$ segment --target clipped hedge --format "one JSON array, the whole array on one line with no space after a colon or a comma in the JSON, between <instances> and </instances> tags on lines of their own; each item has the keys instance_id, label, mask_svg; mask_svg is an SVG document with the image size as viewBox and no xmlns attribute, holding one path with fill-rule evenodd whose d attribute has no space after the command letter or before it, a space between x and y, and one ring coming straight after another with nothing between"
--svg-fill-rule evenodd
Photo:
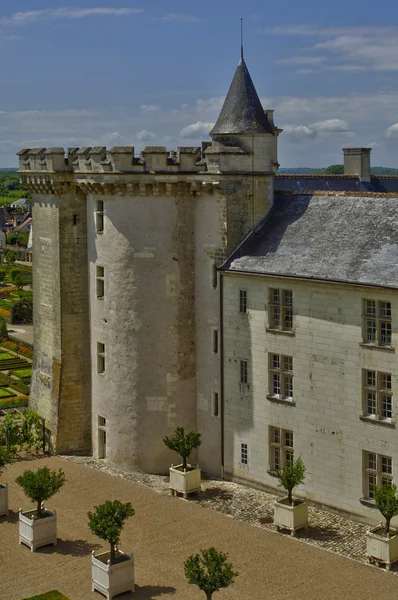
<instances>
[{"instance_id":1,"label":"clipped hedge","mask_svg":"<svg viewBox=\"0 0 398 600\"><path fill-rule=\"evenodd\" d=\"M12 396L8 398L0 398L0 409L2 409L28 407L29 398L26 396Z\"/></svg>"},{"instance_id":2,"label":"clipped hedge","mask_svg":"<svg viewBox=\"0 0 398 600\"><path fill-rule=\"evenodd\" d=\"M0 390L0 398L5 399L3 398L8 398L16 395L16 394L11 392L8 390L1 387Z\"/></svg>"},{"instance_id":3,"label":"clipped hedge","mask_svg":"<svg viewBox=\"0 0 398 600\"><path fill-rule=\"evenodd\" d=\"M16 347L18 344L18 353L29 358L33 358L33 346L24 341L20 340L19 339L9 335L9 340L1 340L0 344L3 348L11 350L16 351Z\"/></svg>"},{"instance_id":4,"label":"clipped hedge","mask_svg":"<svg viewBox=\"0 0 398 600\"><path fill-rule=\"evenodd\" d=\"M29 395L29 386L25 385L22 381L14 380L10 380L9 387L10 387L25 395Z\"/></svg>"}]
</instances>

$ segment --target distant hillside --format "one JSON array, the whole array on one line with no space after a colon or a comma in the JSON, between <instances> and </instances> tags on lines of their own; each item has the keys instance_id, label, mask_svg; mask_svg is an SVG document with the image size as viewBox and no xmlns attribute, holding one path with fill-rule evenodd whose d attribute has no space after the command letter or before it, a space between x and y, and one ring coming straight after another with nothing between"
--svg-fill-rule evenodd
<instances>
[{"instance_id":1,"label":"distant hillside","mask_svg":"<svg viewBox=\"0 0 398 600\"><path fill-rule=\"evenodd\" d=\"M301 168L281 168L278 170L278 174L295 174L299 175L312 174L331 174L330 167L322 168L315 168L303 167ZM381 167L371 167L371 174L378 175L398 175L398 168L393 168L385 167L379 166Z\"/></svg>"}]
</instances>

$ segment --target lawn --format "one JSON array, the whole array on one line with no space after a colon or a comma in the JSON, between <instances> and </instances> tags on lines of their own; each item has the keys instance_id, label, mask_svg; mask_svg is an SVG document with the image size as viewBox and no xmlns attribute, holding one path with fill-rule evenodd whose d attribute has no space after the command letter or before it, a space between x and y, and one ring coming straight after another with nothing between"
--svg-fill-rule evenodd
<instances>
[{"instance_id":1,"label":"lawn","mask_svg":"<svg viewBox=\"0 0 398 600\"><path fill-rule=\"evenodd\" d=\"M0 352L0 360L4 360L16 358L15 356L6 352Z\"/></svg>"},{"instance_id":2,"label":"lawn","mask_svg":"<svg viewBox=\"0 0 398 600\"><path fill-rule=\"evenodd\" d=\"M25 600L69 600L66 596L59 592L55 590L53 590L42 594L38 595L28 598L22 599Z\"/></svg>"},{"instance_id":3,"label":"lawn","mask_svg":"<svg viewBox=\"0 0 398 600\"><path fill-rule=\"evenodd\" d=\"M7 398L11 396L15 396L15 393L13 393L8 390L1 387L0 390L0 398Z\"/></svg>"},{"instance_id":4,"label":"lawn","mask_svg":"<svg viewBox=\"0 0 398 600\"><path fill-rule=\"evenodd\" d=\"M28 378L32 376L32 368L23 368L21 369L13 370L13 375L15 375L20 378Z\"/></svg>"}]
</instances>

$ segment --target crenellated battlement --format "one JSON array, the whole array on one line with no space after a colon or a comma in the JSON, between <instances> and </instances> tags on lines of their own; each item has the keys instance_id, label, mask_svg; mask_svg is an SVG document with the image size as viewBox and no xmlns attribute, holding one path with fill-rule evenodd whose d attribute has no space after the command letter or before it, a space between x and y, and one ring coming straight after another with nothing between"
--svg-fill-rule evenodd
<instances>
[{"instance_id":1,"label":"crenellated battlement","mask_svg":"<svg viewBox=\"0 0 398 600\"><path fill-rule=\"evenodd\" d=\"M167 173L180 172L191 173L206 170L203 151L200 147L180 147L175 151L169 151L163 146L148 146L136 157L133 146L115 146L109 150L104 147L94 147L68 148L67 152L62 148L26 148L18 152L20 172L83 173Z\"/></svg>"}]
</instances>

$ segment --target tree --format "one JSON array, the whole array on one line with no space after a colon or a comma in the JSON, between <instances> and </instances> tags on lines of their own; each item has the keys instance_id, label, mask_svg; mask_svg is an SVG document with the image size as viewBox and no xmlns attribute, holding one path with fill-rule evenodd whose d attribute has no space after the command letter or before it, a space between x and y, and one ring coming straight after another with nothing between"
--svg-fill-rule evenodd
<instances>
[{"instance_id":1,"label":"tree","mask_svg":"<svg viewBox=\"0 0 398 600\"><path fill-rule=\"evenodd\" d=\"M201 550L201 557L199 554L191 555L184 563L185 574L189 583L196 585L206 594L207 600L211 600L213 594L223 588L227 587L234 582L234 579L238 576L238 572L234 572L232 564L227 561L228 556L212 547L207 550Z\"/></svg>"},{"instance_id":2,"label":"tree","mask_svg":"<svg viewBox=\"0 0 398 600\"><path fill-rule=\"evenodd\" d=\"M299 485L304 481L305 477L305 470L306 470L301 458L299 457L297 460L291 459L291 461L285 463L282 471L278 471L278 476L280 485L284 487L288 493L288 501L290 505L293 505L292 492L294 488Z\"/></svg>"},{"instance_id":3,"label":"tree","mask_svg":"<svg viewBox=\"0 0 398 600\"><path fill-rule=\"evenodd\" d=\"M61 489L65 482L65 475L61 468L58 472L52 471L47 467L43 467L34 472L30 470L27 470L16 479L17 484L22 487L27 497L33 502L37 502L37 518L42 518L42 502L50 498Z\"/></svg>"},{"instance_id":4,"label":"tree","mask_svg":"<svg viewBox=\"0 0 398 600\"><path fill-rule=\"evenodd\" d=\"M340 164L329 165L324 171L324 174L344 174L344 165Z\"/></svg>"},{"instance_id":5,"label":"tree","mask_svg":"<svg viewBox=\"0 0 398 600\"><path fill-rule=\"evenodd\" d=\"M5 258L7 262L7 263L12 264L15 262L16 258L16 257L15 253L11 251L7 251L5 254Z\"/></svg>"},{"instance_id":6,"label":"tree","mask_svg":"<svg viewBox=\"0 0 398 600\"><path fill-rule=\"evenodd\" d=\"M8 338L8 332L6 320L5 321L4 317L0 317L0 341L1 341Z\"/></svg>"},{"instance_id":7,"label":"tree","mask_svg":"<svg viewBox=\"0 0 398 600\"><path fill-rule=\"evenodd\" d=\"M20 290L23 288L23 279L21 275L19 274L15 277L14 282L14 283L19 291Z\"/></svg>"},{"instance_id":8,"label":"tree","mask_svg":"<svg viewBox=\"0 0 398 600\"><path fill-rule=\"evenodd\" d=\"M32 302L27 299L21 299L11 305L10 310L10 320L12 324L17 323L31 323L33 319L33 306Z\"/></svg>"},{"instance_id":9,"label":"tree","mask_svg":"<svg viewBox=\"0 0 398 600\"><path fill-rule=\"evenodd\" d=\"M398 515L398 507L397 488L395 484L382 484L380 487L374 486L374 499L378 509L385 519L386 520L385 529L387 535L390 530L390 523L392 518Z\"/></svg>"},{"instance_id":10,"label":"tree","mask_svg":"<svg viewBox=\"0 0 398 600\"><path fill-rule=\"evenodd\" d=\"M0 283L3 283L6 277L6 272L4 270L0 270Z\"/></svg>"},{"instance_id":11,"label":"tree","mask_svg":"<svg viewBox=\"0 0 398 600\"><path fill-rule=\"evenodd\" d=\"M0 446L0 476L6 465L11 462L11 456L7 450L4 446Z\"/></svg>"},{"instance_id":12,"label":"tree","mask_svg":"<svg viewBox=\"0 0 398 600\"><path fill-rule=\"evenodd\" d=\"M200 433L193 431L185 433L184 427L177 427L174 433L170 438L166 436L163 441L168 448L180 455L183 462L183 469L187 470L187 460L193 450L199 447L201 443L201 437Z\"/></svg>"},{"instance_id":13,"label":"tree","mask_svg":"<svg viewBox=\"0 0 398 600\"><path fill-rule=\"evenodd\" d=\"M12 282L16 282L15 281L17 277L17 276L21 275L21 271L19 269L15 268L13 268L10 272L10 274Z\"/></svg>"},{"instance_id":14,"label":"tree","mask_svg":"<svg viewBox=\"0 0 398 600\"><path fill-rule=\"evenodd\" d=\"M90 530L97 536L110 544L110 564L116 563L116 553L122 529L127 518L134 516L135 512L130 502L124 503L116 500L114 501L107 501L103 504L95 507L95 512L88 512Z\"/></svg>"}]
</instances>

